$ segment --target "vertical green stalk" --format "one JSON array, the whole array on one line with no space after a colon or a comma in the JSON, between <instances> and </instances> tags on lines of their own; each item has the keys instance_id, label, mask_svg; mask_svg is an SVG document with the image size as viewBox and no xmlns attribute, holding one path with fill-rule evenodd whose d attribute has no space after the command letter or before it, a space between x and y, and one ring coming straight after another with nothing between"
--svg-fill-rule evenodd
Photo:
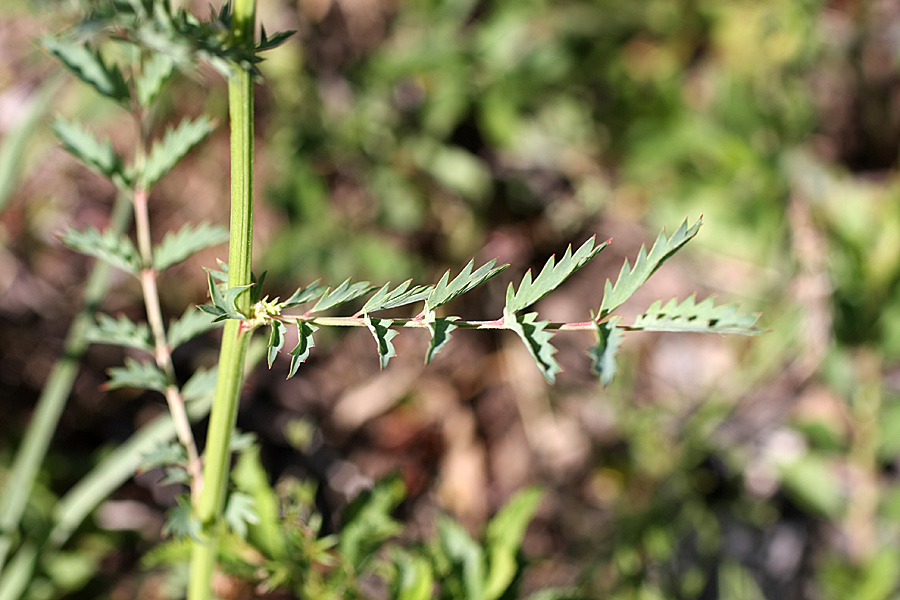
<instances>
[{"instance_id":1,"label":"vertical green stalk","mask_svg":"<svg viewBox=\"0 0 900 600\"><path fill-rule=\"evenodd\" d=\"M188 600L207 600L210 596L211 579L216 556L227 487L231 455L230 444L236 421L244 365L251 335L242 329L240 320L228 320L225 325L220 351L217 382L208 431L203 478L203 488L194 500L195 513L202 526L203 539L193 542ZM253 183L253 115L252 74L238 66L229 81L229 104L231 135L231 204L228 287L251 284ZM252 46L255 23L255 0L235 0L232 24L232 33L235 44ZM245 313L251 308L249 294L242 294L237 303L238 309Z\"/></svg>"}]
</instances>

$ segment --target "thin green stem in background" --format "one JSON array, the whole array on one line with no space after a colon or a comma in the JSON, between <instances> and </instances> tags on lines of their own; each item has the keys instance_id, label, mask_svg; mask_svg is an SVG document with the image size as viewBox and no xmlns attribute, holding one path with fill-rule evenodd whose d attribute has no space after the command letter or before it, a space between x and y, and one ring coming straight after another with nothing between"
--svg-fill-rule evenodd
<instances>
[{"instance_id":1,"label":"thin green stem in background","mask_svg":"<svg viewBox=\"0 0 900 600\"><path fill-rule=\"evenodd\" d=\"M229 321L224 328L220 352L217 383L209 424L203 476L204 484L198 498L193 499L196 515L202 525L204 539L193 544L188 600L205 600L209 598L229 474L231 437L235 427L244 365L251 334L243 329L240 321ZM244 69L238 69L229 80L229 102L231 137L231 204L229 266L229 287L249 285L251 280L253 217L253 115L252 74ZM255 0L237 0L234 5L232 32L236 44L252 44L255 18ZM243 294L236 307L247 314L250 308L250 294Z\"/></svg>"},{"instance_id":2,"label":"thin green stem in background","mask_svg":"<svg viewBox=\"0 0 900 600\"><path fill-rule=\"evenodd\" d=\"M78 372L80 360L90 343L85 338L85 332L106 293L112 267L104 261L98 260L93 267L84 291L84 306L73 322L65 341L63 353L54 366L40 395L31 423L27 429L0 498L0 574L15 540L15 534L31 493L36 476L43 461ZM117 197L111 216L111 229L120 234L126 230L132 215L132 200L124 193Z\"/></svg>"}]
</instances>

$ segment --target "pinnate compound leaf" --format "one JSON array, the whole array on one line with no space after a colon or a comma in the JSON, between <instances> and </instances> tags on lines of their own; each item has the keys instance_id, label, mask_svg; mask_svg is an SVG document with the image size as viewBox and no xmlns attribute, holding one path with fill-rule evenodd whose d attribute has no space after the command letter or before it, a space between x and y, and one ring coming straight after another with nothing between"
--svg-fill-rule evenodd
<instances>
[{"instance_id":1,"label":"pinnate compound leaf","mask_svg":"<svg viewBox=\"0 0 900 600\"><path fill-rule=\"evenodd\" d=\"M282 303L282 307L286 309L294 307L316 299L328 291L328 287L322 286L320 280L316 280L304 288L299 288L286 301Z\"/></svg>"},{"instance_id":2,"label":"pinnate compound leaf","mask_svg":"<svg viewBox=\"0 0 900 600\"><path fill-rule=\"evenodd\" d=\"M433 286L415 286L409 290L412 280L407 280L399 285L394 290L389 291L390 283L386 284L375 293L364 305L360 312L365 313L394 308L425 300L433 290Z\"/></svg>"},{"instance_id":3,"label":"pinnate compound leaf","mask_svg":"<svg viewBox=\"0 0 900 600\"><path fill-rule=\"evenodd\" d=\"M693 294L680 303L674 297L663 307L661 301L654 302L645 313L637 317L634 323L629 329L649 331L737 334L754 335L762 332L754 326L759 316L754 314L742 315L737 313L738 306L734 304L715 306L713 298L708 298L697 304Z\"/></svg>"},{"instance_id":4,"label":"pinnate compound leaf","mask_svg":"<svg viewBox=\"0 0 900 600\"><path fill-rule=\"evenodd\" d=\"M507 319L506 327L516 332L520 337L546 380L550 383L554 383L556 374L561 372L562 368L553 357L557 350L549 341L555 334L551 331L545 330L550 321L534 321L539 313L530 313L523 316L519 316L514 319Z\"/></svg>"},{"instance_id":5,"label":"pinnate compound leaf","mask_svg":"<svg viewBox=\"0 0 900 600\"><path fill-rule=\"evenodd\" d=\"M454 316L443 318L435 317L434 312L430 312L425 320L428 324L428 328L431 334L431 338L428 350L426 354L426 364L430 363L437 354L449 340L453 331L459 327L452 322L460 319Z\"/></svg>"},{"instance_id":6,"label":"pinnate compound leaf","mask_svg":"<svg viewBox=\"0 0 900 600\"><path fill-rule=\"evenodd\" d=\"M595 333L597 337L597 344L587 352L592 360L592 371L599 376L604 385L609 385L617 370L617 365L615 356L624 337L624 332L616 325L621 321L621 317L613 317L603 323L595 323Z\"/></svg>"},{"instance_id":7,"label":"pinnate compound leaf","mask_svg":"<svg viewBox=\"0 0 900 600\"><path fill-rule=\"evenodd\" d=\"M603 319L630 298L634 293L659 267L697 234L702 223L702 218L689 228L688 221L684 222L672 236L667 238L665 230L661 231L649 253L643 245L632 268L626 259L614 286L607 280L599 313L598 320Z\"/></svg>"},{"instance_id":8,"label":"pinnate compound leaf","mask_svg":"<svg viewBox=\"0 0 900 600\"><path fill-rule=\"evenodd\" d=\"M167 382L164 374L153 361L140 362L130 358L125 358L125 367L115 367L108 370L109 380L105 385L105 389L115 389L125 387L130 387L164 392Z\"/></svg>"},{"instance_id":9,"label":"pinnate compound leaf","mask_svg":"<svg viewBox=\"0 0 900 600\"><path fill-rule=\"evenodd\" d=\"M197 310L197 307L192 306L187 309L183 315L176 320L170 323L167 333L168 346L173 349L210 330L215 328L219 325L211 319L209 314L201 310Z\"/></svg>"},{"instance_id":10,"label":"pinnate compound leaf","mask_svg":"<svg viewBox=\"0 0 900 600\"><path fill-rule=\"evenodd\" d=\"M160 244L153 249L153 266L157 271L161 271L184 260L196 252L215 245L229 241L229 234L227 230L219 226L209 224L204 222L197 225L187 224L175 233L170 232L166 234Z\"/></svg>"},{"instance_id":11,"label":"pinnate compound leaf","mask_svg":"<svg viewBox=\"0 0 900 600\"><path fill-rule=\"evenodd\" d=\"M253 497L243 492L235 491L230 494L227 503L223 516L229 528L241 539L246 539L248 531L248 524L255 525L259 523L259 517L255 509L255 502Z\"/></svg>"},{"instance_id":12,"label":"pinnate compound leaf","mask_svg":"<svg viewBox=\"0 0 900 600\"><path fill-rule=\"evenodd\" d=\"M517 556L522 544L526 530L540 504L543 494L541 490L533 487L518 492L497 514L487 526L485 537L485 545L488 553L489 569L485 584L483 600L495 600L504 595L514 580L519 569Z\"/></svg>"},{"instance_id":13,"label":"pinnate compound leaf","mask_svg":"<svg viewBox=\"0 0 900 600\"><path fill-rule=\"evenodd\" d=\"M426 300L425 311L427 313L478 286L506 269L510 265L503 265L495 268L496 260L492 260L483 265L473 273L474 259L466 265L453 281L449 280L450 274L449 270L445 272L440 281L436 284Z\"/></svg>"},{"instance_id":14,"label":"pinnate compound leaf","mask_svg":"<svg viewBox=\"0 0 900 600\"><path fill-rule=\"evenodd\" d=\"M96 321L85 331L85 337L89 342L99 344L107 344L138 349L148 352L152 352L153 346L148 326L143 323L135 323L123 315L116 318L102 313L97 315Z\"/></svg>"},{"instance_id":15,"label":"pinnate compound leaf","mask_svg":"<svg viewBox=\"0 0 900 600\"><path fill-rule=\"evenodd\" d=\"M298 336L299 341L296 347L290 351L291 361L288 377L288 379L292 378L296 373L300 365L308 359L311 350L315 345L313 338L313 334L318 330L318 327L307 322L303 321L297 320Z\"/></svg>"},{"instance_id":16,"label":"pinnate compound leaf","mask_svg":"<svg viewBox=\"0 0 900 600\"><path fill-rule=\"evenodd\" d=\"M176 128L168 128L162 139L154 143L148 155L144 169L142 183L147 190L162 177L196 145L215 129L215 123L206 117L202 116L195 119L183 119Z\"/></svg>"},{"instance_id":17,"label":"pinnate compound leaf","mask_svg":"<svg viewBox=\"0 0 900 600\"><path fill-rule=\"evenodd\" d=\"M136 248L129 238L118 235L111 230L100 232L92 227L88 227L84 230L68 229L60 237L60 241L65 245L76 252L101 259L122 270L137 276L141 268L140 261Z\"/></svg>"},{"instance_id":18,"label":"pinnate compound leaf","mask_svg":"<svg viewBox=\"0 0 900 600\"><path fill-rule=\"evenodd\" d=\"M120 70L114 65L106 65L99 52L86 44L79 44L65 41L48 36L42 39L42 45L49 52L54 55L77 77L82 81L90 85L102 95L125 105L130 96L129 89Z\"/></svg>"},{"instance_id":19,"label":"pinnate compound leaf","mask_svg":"<svg viewBox=\"0 0 900 600\"><path fill-rule=\"evenodd\" d=\"M285 339L286 326L282 321L273 320L271 324L271 331L268 344L267 361L270 369L278 354L284 345Z\"/></svg>"},{"instance_id":20,"label":"pinnate compound leaf","mask_svg":"<svg viewBox=\"0 0 900 600\"><path fill-rule=\"evenodd\" d=\"M53 122L51 126L54 132L62 143L65 149L94 171L110 179L119 187L125 187L128 179L124 171L124 163L122 157L117 154L108 140L100 141L91 133L78 124L57 118Z\"/></svg>"},{"instance_id":21,"label":"pinnate compound leaf","mask_svg":"<svg viewBox=\"0 0 900 600\"><path fill-rule=\"evenodd\" d=\"M393 319L373 319L366 315L364 321L377 343L380 368L382 369L386 368L390 359L396 355L396 351L391 341L396 336L398 332L390 328L393 322Z\"/></svg>"},{"instance_id":22,"label":"pinnate compound leaf","mask_svg":"<svg viewBox=\"0 0 900 600\"><path fill-rule=\"evenodd\" d=\"M162 529L162 535L165 537L171 537L178 539L191 538L195 540L200 541L201 524L193 515L191 504L189 499L182 495L177 498L177 505L169 511L167 520Z\"/></svg>"},{"instance_id":23,"label":"pinnate compound leaf","mask_svg":"<svg viewBox=\"0 0 900 600\"><path fill-rule=\"evenodd\" d=\"M198 369L188 380L182 387L181 392L185 402L197 401L210 396L214 393L217 379L217 367L207 369Z\"/></svg>"},{"instance_id":24,"label":"pinnate compound leaf","mask_svg":"<svg viewBox=\"0 0 900 600\"><path fill-rule=\"evenodd\" d=\"M575 272L594 257L610 243L607 241L595 247L595 237L590 237L573 255L571 244L557 264L554 256L550 257L537 277L532 282L532 274L531 269L526 273L516 292L512 283L508 286L506 299L505 314L511 315L532 305L547 295L562 283Z\"/></svg>"},{"instance_id":25,"label":"pinnate compound leaf","mask_svg":"<svg viewBox=\"0 0 900 600\"><path fill-rule=\"evenodd\" d=\"M359 282L351 284L351 280L347 279L335 289L328 288L315 305L308 313L311 313L323 311L333 307L353 300L370 292L375 288L368 282Z\"/></svg>"},{"instance_id":26,"label":"pinnate compound leaf","mask_svg":"<svg viewBox=\"0 0 900 600\"><path fill-rule=\"evenodd\" d=\"M175 63L169 56L159 52L151 52L143 61L140 75L134 79L135 89L139 104L145 108L150 107L161 92L164 85L175 72Z\"/></svg>"}]
</instances>

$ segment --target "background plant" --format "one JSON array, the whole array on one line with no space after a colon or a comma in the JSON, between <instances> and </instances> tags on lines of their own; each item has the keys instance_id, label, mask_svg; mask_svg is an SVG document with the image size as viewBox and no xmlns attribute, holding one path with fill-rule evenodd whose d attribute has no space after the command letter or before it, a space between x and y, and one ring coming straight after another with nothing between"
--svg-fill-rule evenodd
<instances>
[{"instance_id":1,"label":"background plant","mask_svg":"<svg viewBox=\"0 0 900 600\"><path fill-rule=\"evenodd\" d=\"M573 2L551 14L542 3L414 4L357 18L343 2L263 14L262 21L301 32L262 65L268 85L260 89L261 180L278 211L258 205L270 297L289 297L298 281L362 279L433 281L477 254L477 265L501 254L515 273L541 268L547 256L598 231L617 240L572 280L570 298L581 295L581 280L602 281L660 227L703 212L707 225L691 247L648 282L648 296L636 303L709 289L730 297L764 298L769 333L747 348L709 339L650 337L628 345L610 391L592 390L581 353L592 342L575 333L554 337L565 372L552 389L529 385L533 367L518 369L520 353L507 336L465 332L423 372L424 339L403 331L389 369L380 376L367 329L321 330L301 380L250 379L251 401L239 420L264 440L264 460L274 473L299 470L318 476L325 524L352 493L347 472L371 476L399 464L411 495L400 511L413 524L436 500L472 525L525 482L542 481L555 487L525 542L551 549L555 568L533 571L541 581L572 582L583 555L599 561L587 588L606 596L696 594L717 585L750 596L782 597L811 586L827 597L889 597L892 592L892 383L890 260L889 239L858 232L888 229L896 144L890 119L865 120L890 108L891 51L881 34L895 18L875 5L799 3L643 3L626 11L597 2ZM80 223L88 215L56 184L45 154L54 142L40 128L20 156L23 183L3 214L6 264L15 266L17 289L3 288L4 346L52 338L66 319L37 318L48 288L66 289L68 279L49 265L67 264L46 232L58 230L52 214ZM122 439L121 429L135 422L136 402L88 401L114 358L94 350L50 455L58 462L73 456L93 465L91 440ZM217 214L203 198L221 196L221 161L189 154L190 180L176 173L156 187L160 224ZM298 464L285 455L279 422L299 414L324 426ZM4 398L28 397L41 381L12 354L4 356ZM503 306L505 289L495 280L457 300L460 314L491 318L480 306ZM164 311L175 316L204 291L168 283L163 292ZM176 82L165 111L204 113L190 84ZM75 87L66 86L59 98L105 130L109 123ZM579 320L591 307L572 309L552 295L537 308L553 320ZM9 88L24 97L46 67L33 57ZM79 462L67 469L45 468L41 480L58 493L70 486ZM22 39L36 19L12 6L8 40ZM201 179L211 193L192 193L192 206L171 202L171 190ZM143 536L101 530L92 539L115 539L119 548L142 545ZM155 507L147 483L130 483L120 493ZM7 439L16 442L26 417L11 404ZM463 167L481 184L466 191L449 176ZM34 364L48 364L52 348L31 342ZM779 569L762 559L778 548L793 548ZM830 350L832 306L841 307L836 349ZM119 291L107 300L111 309L134 304ZM438 426L430 399L440 395L443 422ZM699 372L677 358L704 355ZM848 554L841 538L849 531L858 550ZM484 132L514 131L513 144ZM375 408L363 412L354 398L364 394ZM345 375L342 387L328 382L334 368ZM74 180L80 189L97 190L83 175ZM89 522L74 539L99 531Z\"/></svg>"}]
</instances>

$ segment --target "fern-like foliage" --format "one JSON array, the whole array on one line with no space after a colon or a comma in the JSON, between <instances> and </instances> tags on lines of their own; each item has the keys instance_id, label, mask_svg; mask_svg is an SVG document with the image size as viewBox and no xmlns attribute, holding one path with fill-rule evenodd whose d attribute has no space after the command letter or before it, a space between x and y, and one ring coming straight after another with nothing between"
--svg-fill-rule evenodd
<instances>
[{"instance_id":1,"label":"fern-like foliage","mask_svg":"<svg viewBox=\"0 0 900 600\"><path fill-rule=\"evenodd\" d=\"M130 97L130 91L123 75L115 64L106 64L98 51L85 43L70 42L53 37L47 37L42 40L43 47L65 64L66 67L80 79L94 88L100 94L121 104L126 104Z\"/></svg>"},{"instance_id":2,"label":"fern-like foliage","mask_svg":"<svg viewBox=\"0 0 900 600\"><path fill-rule=\"evenodd\" d=\"M218 319L237 318L245 320L250 329L266 324L271 328L268 358L270 366L283 348L287 326L296 327L299 343L290 353L291 361L288 377L294 376L314 346L313 333L321 326L366 326L375 339L380 368L384 369L396 354L393 340L401 327L427 329L431 339L425 358L427 364L447 345L452 333L460 329L504 329L514 332L522 341L545 379L552 384L562 369L556 359L552 338L560 330L593 330L597 340L589 352L592 369L607 386L617 371L616 356L627 331L653 331L755 334L757 315L740 315L735 305L715 306L710 298L698 304L692 296L683 302L655 303L631 325L623 325L620 318L608 314L630 296L673 254L696 235L700 221L688 228L686 221L671 237L662 232L649 252L643 246L633 266L626 260L615 286L608 281L600 308L587 321L579 323L556 323L540 319L537 312L517 314L550 294L607 246L609 241L597 245L593 236L574 251L569 247L559 261L550 256L536 278L528 271L518 286L508 285L502 318L492 321L468 321L458 316L438 316L435 309L486 282L508 267L491 261L476 269L472 260L451 280L448 270L435 285L414 285L410 279L393 288L388 284L378 287L365 282L352 283L349 279L332 289L317 281L299 289L284 302L262 300L255 303L252 314L241 315L234 309L233 300L240 291L230 290L223 294L210 271L211 306L200 307ZM412 318L375 318L369 313L411 305L423 302L423 308ZM347 317L321 317L315 314L370 295L358 311ZM282 314L285 310L315 301L315 306L300 315ZM253 289L257 299L262 290Z\"/></svg>"}]
</instances>

